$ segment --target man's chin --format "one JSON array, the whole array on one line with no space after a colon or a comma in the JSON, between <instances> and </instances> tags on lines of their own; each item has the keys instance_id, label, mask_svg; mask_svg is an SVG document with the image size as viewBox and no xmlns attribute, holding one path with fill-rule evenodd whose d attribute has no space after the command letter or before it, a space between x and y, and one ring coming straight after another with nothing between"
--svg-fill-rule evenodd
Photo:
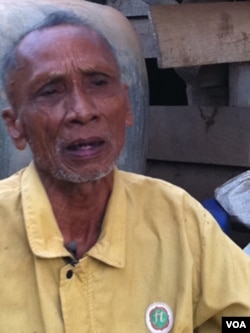
<instances>
[{"instance_id":1,"label":"man's chin","mask_svg":"<svg viewBox=\"0 0 250 333\"><path fill-rule=\"evenodd\" d=\"M67 172L66 170L61 169L53 170L52 174L54 178L58 179L59 180L78 184L97 181L109 175L115 167L115 163L114 163L106 169L100 170L88 170L83 174L71 172Z\"/></svg>"}]
</instances>

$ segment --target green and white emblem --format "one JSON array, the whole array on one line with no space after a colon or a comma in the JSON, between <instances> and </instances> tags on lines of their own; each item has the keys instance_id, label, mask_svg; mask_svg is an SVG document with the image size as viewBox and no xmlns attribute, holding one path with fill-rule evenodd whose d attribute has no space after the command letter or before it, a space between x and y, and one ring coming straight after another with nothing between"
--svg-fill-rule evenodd
<instances>
[{"instance_id":1,"label":"green and white emblem","mask_svg":"<svg viewBox=\"0 0 250 333\"><path fill-rule=\"evenodd\" d=\"M151 333L167 333L171 331L174 322L173 315L172 311L169 306L164 303L158 302L154 303L149 306L146 312L146 323L148 328Z\"/></svg>"}]
</instances>

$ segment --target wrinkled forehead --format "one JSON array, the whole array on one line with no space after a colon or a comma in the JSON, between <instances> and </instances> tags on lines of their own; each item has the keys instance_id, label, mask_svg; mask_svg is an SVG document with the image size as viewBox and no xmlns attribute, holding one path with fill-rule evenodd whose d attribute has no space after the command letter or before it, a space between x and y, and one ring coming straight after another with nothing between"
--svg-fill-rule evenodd
<instances>
[{"instance_id":1,"label":"wrinkled forehead","mask_svg":"<svg viewBox=\"0 0 250 333\"><path fill-rule=\"evenodd\" d=\"M86 26L75 26L66 24L42 29L43 30L35 30L29 33L19 44L16 50L16 56L17 62L24 61L34 60L34 57L38 57L42 55L44 62L51 54L51 52L61 53L63 58L67 52L74 56L74 52L81 51L83 55L84 53L91 52L102 55L106 59L117 67L118 71L118 62L110 45L100 34L90 27Z\"/></svg>"}]
</instances>

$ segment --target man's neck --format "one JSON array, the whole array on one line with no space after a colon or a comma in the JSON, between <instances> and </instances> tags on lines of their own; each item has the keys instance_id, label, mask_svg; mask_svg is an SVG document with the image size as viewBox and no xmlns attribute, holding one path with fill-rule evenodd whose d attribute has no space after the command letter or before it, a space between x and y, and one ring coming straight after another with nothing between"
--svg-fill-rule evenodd
<instances>
[{"instance_id":1,"label":"man's neck","mask_svg":"<svg viewBox=\"0 0 250 333\"><path fill-rule=\"evenodd\" d=\"M67 244L71 241L75 241L77 245L77 255L80 259L96 242L100 234L103 220L105 214L106 208L113 186L113 172L107 176L97 181L92 182L80 183L79 184L49 179L45 177L40 177L45 188L54 212L55 217L64 239L64 243Z\"/></svg>"}]
</instances>

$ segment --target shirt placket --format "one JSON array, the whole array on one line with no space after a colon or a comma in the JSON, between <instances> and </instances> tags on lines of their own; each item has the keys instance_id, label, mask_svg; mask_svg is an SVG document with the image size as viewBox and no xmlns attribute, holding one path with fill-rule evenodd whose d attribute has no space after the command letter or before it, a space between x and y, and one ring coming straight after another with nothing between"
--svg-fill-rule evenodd
<instances>
[{"instance_id":1,"label":"shirt placket","mask_svg":"<svg viewBox=\"0 0 250 333\"><path fill-rule=\"evenodd\" d=\"M92 285L91 270L91 258L85 256L79 263L74 266L70 265L70 264L63 267L60 272L60 295L62 315L64 321L65 333L79 332L93 333L97 332L94 324L95 320Z\"/></svg>"}]
</instances>

